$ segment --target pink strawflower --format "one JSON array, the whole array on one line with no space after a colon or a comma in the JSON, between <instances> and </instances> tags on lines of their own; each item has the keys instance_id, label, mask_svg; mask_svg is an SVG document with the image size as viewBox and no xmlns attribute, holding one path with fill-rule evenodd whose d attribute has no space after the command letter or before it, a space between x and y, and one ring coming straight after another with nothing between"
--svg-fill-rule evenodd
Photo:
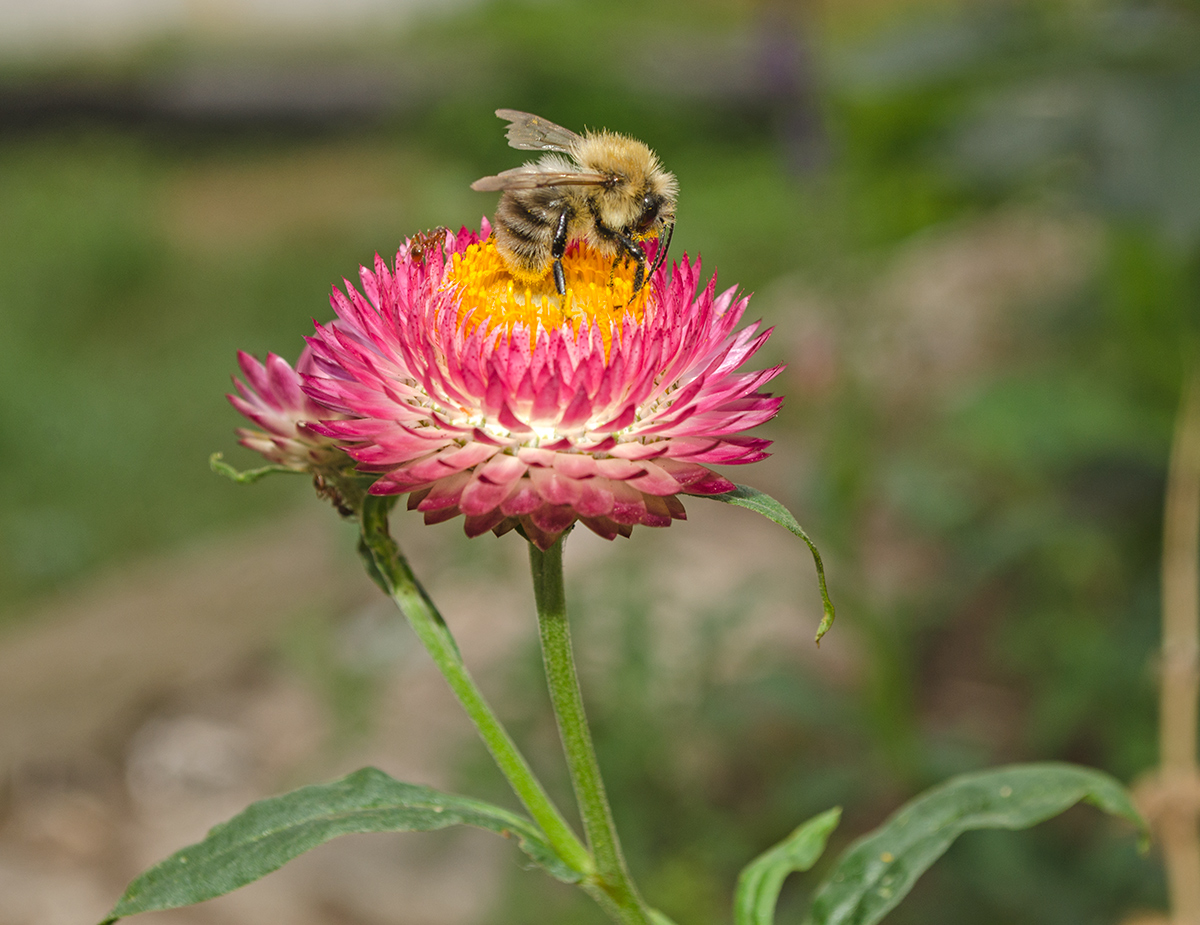
<instances>
[{"instance_id":1,"label":"pink strawflower","mask_svg":"<svg viewBox=\"0 0 1200 925\"><path fill-rule=\"evenodd\" d=\"M374 271L361 269L362 295L349 282L330 299L339 320L317 327L304 392L344 418L328 415L310 429L339 443L363 471L380 473L371 494L409 494L409 504L433 524L463 514L468 536L520 527L543 550L578 519L606 539L631 533L633 525L665 526L686 516L679 494L723 494L735 486L704 464L739 464L764 459L769 441L742 433L775 416L782 400L758 390L783 368L735 372L769 337L755 325L733 332L749 301L730 289L716 295L714 279L698 291L700 264L684 259L669 278L663 266L636 296L632 294L633 264L617 267L582 242L570 247L564 259L568 292L560 298L549 275L542 284L516 284L490 240L486 220L479 235L464 229L431 246L426 236L403 244L391 269L377 256Z\"/></svg>"},{"instance_id":2,"label":"pink strawflower","mask_svg":"<svg viewBox=\"0 0 1200 925\"><path fill-rule=\"evenodd\" d=\"M280 356L269 352L265 365L243 350L238 352L238 363L247 381L233 380L238 393L227 395L228 400L244 416L260 426L262 430L239 428L236 432L242 445L261 454L272 463L298 471L315 471L346 463L345 455L332 439L310 429L310 423L340 417L338 413L315 402L302 391L301 373L311 369L311 351L307 346L300 356L295 370Z\"/></svg>"}]
</instances>

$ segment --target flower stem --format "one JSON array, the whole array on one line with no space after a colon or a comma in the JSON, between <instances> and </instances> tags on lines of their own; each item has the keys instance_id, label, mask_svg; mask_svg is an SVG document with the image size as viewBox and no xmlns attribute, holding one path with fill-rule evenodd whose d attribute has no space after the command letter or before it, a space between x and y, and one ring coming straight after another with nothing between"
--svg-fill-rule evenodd
<instances>
[{"instance_id":1,"label":"flower stem","mask_svg":"<svg viewBox=\"0 0 1200 925\"><path fill-rule=\"evenodd\" d=\"M595 866L591 856L551 801L520 752L487 703L465 666L458 648L443 619L415 577L388 529L389 502L369 495L363 506L360 550L370 576L395 602L445 678L479 732L500 770L562 860L586 878L592 875Z\"/></svg>"},{"instance_id":2,"label":"flower stem","mask_svg":"<svg viewBox=\"0 0 1200 925\"><path fill-rule=\"evenodd\" d=\"M1200 769L1197 756L1197 721L1200 698L1200 580L1197 573L1197 558L1200 553L1200 371L1186 384L1176 426L1168 477L1165 509L1162 575L1163 628L1160 715L1160 774L1164 800L1158 828L1162 840L1173 922L1200 923Z\"/></svg>"},{"instance_id":3,"label":"flower stem","mask_svg":"<svg viewBox=\"0 0 1200 925\"><path fill-rule=\"evenodd\" d=\"M562 537L545 552L530 543L530 561L539 620L543 657L552 701L588 843L596 862L596 872L591 882L608 900L602 902L621 922L648 925L652 922L651 913L641 899L626 867L599 769L585 713L573 656L564 594L562 560L563 541Z\"/></svg>"}]
</instances>

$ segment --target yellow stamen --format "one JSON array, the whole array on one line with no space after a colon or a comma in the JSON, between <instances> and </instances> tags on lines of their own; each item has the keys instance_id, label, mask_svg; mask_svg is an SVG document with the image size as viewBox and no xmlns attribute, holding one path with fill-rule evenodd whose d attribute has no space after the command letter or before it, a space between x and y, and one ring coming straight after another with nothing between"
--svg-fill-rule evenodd
<instances>
[{"instance_id":1,"label":"yellow stamen","mask_svg":"<svg viewBox=\"0 0 1200 925\"><path fill-rule=\"evenodd\" d=\"M460 323L470 313L469 331L483 324L489 329L500 328L511 334L514 325L522 325L531 333L531 347L539 325L549 330L570 326L577 332L584 321L589 321L600 329L606 353L610 347L614 331L627 311L639 322L643 317L649 286L644 286L635 297L632 292L636 267L632 261L623 261L613 268L613 260L581 242L562 258L567 293L560 295L556 290L552 272L537 280L515 278L491 241L469 245L464 254L455 253L443 285L457 289L460 299L459 315Z\"/></svg>"}]
</instances>

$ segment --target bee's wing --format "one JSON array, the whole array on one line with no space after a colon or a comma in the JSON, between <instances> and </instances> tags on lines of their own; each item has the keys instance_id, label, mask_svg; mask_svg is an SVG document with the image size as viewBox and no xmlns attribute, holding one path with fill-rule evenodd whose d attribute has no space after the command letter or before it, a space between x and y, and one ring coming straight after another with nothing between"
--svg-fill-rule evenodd
<instances>
[{"instance_id":1,"label":"bee's wing","mask_svg":"<svg viewBox=\"0 0 1200 925\"><path fill-rule=\"evenodd\" d=\"M484 177L471 184L472 190L480 191L516 190L563 186L585 186L600 185L612 181L609 176L591 171L573 170L542 169L535 163L508 170L494 176Z\"/></svg>"},{"instance_id":2,"label":"bee's wing","mask_svg":"<svg viewBox=\"0 0 1200 925\"><path fill-rule=\"evenodd\" d=\"M582 139L577 133L530 113L507 109L496 110L497 116L510 122L506 136L511 147L523 150L550 151L571 154Z\"/></svg>"}]
</instances>

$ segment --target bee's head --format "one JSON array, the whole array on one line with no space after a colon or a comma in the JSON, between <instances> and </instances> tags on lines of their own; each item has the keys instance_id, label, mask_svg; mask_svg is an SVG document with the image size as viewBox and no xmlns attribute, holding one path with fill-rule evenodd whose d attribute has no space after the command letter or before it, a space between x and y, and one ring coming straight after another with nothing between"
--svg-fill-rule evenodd
<instances>
[{"instance_id":1,"label":"bee's head","mask_svg":"<svg viewBox=\"0 0 1200 925\"><path fill-rule=\"evenodd\" d=\"M659 168L648 173L640 198L638 216L632 224L632 231L639 236L648 235L674 224L678 186L674 175Z\"/></svg>"},{"instance_id":2,"label":"bee's head","mask_svg":"<svg viewBox=\"0 0 1200 925\"><path fill-rule=\"evenodd\" d=\"M634 138L605 131L588 134L574 154L582 167L610 176L609 181L597 192L594 200L599 210L599 219L606 227L636 236L651 235L673 220L678 186L674 176L663 168L654 152L644 143Z\"/></svg>"}]
</instances>

